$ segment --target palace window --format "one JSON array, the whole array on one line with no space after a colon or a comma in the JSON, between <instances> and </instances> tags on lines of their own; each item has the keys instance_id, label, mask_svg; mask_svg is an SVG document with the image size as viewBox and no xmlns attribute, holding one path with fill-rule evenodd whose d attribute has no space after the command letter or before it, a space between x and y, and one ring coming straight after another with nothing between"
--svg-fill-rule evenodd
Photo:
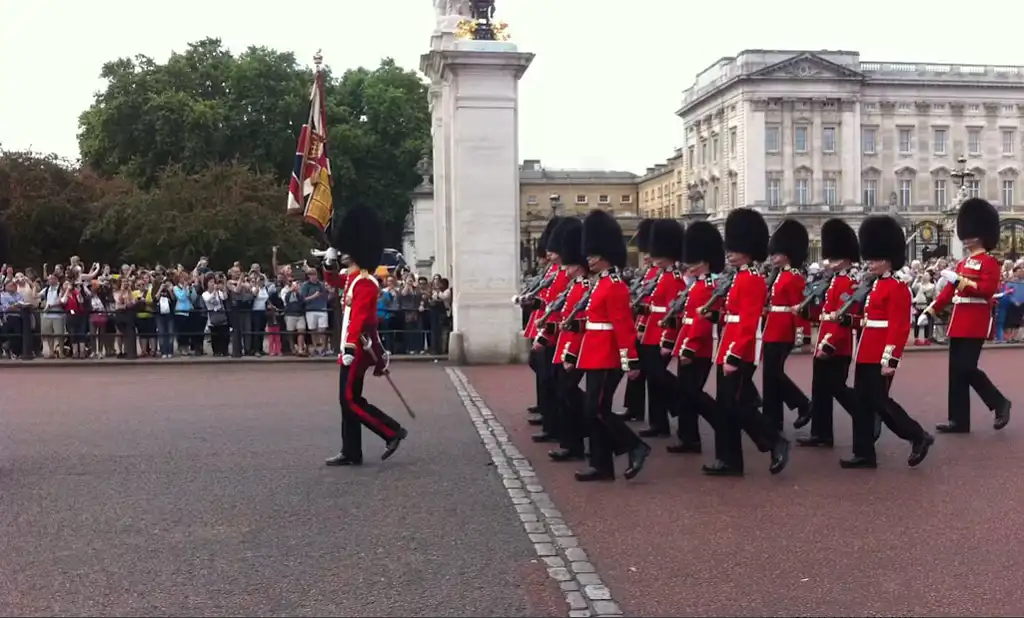
<instances>
[{"instance_id":1,"label":"palace window","mask_svg":"<svg viewBox=\"0 0 1024 618\"><path fill-rule=\"evenodd\" d=\"M833 178L824 179L823 190L824 203L827 205L834 205L838 204L837 187L837 180Z\"/></svg>"},{"instance_id":2,"label":"palace window","mask_svg":"<svg viewBox=\"0 0 1024 618\"><path fill-rule=\"evenodd\" d=\"M822 151L825 153L836 153L836 127L824 127L822 137Z\"/></svg>"},{"instance_id":3,"label":"palace window","mask_svg":"<svg viewBox=\"0 0 1024 618\"><path fill-rule=\"evenodd\" d=\"M798 153L806 153L809 147L808 140L808 127L799 125L794 128L794 150Z\"/></svg>"},{"instance_id":4,"label":"palace window","mask_svg":"<svg viewBox=\"0 0 1024 618\"><path fill-rule=\"evenodd\" d=\"M975 155L981 155L981 129L968 129L968 154Z\"/></svg>"},{"instance_id":5,"label":"palace window","mask_svg":"<svg viewBox=\"0 0 1024 618\"><path fill-rule=\"evenodd\" d=\"M875 128L862 128L862 152L865 154L876 154L876 137L877 133Z\"/></svg>"},{"instance_id":6,"label":"palace window","mask_svg":"<svg viewBox=\"0 0 1024 618\"><path fill-rule=\"evenodd\" d=\"M768 126L765 130L765 149L767 153L776 153L780 152L780 127L776 126Z\"/></svg>"},{"instance_id":7,"label":"palace window","mask_svg":"<svg viewBox=\"0 0 1024 618\"><path fill-rule=\"evenodd\" d=\"M943 179L935 180L934 187L934 200L936 205L940 207L944 207L948 205L947 198L947 181Z\"/></svg>"},{"instance_id":8,"label":"palace window","mask_svg":"<svg viewBox=\"0 0 1024 618\"><path fill-rule=\"evenodd\" d=\"M947 139L947 130L943 128L944 129L935 129L933 132L933 153L937 155L946 155Z\"/></svg>"},{"instance_id":9,"label":"palace window","mask_svg":"<svg viewBox=\"0 0 1024 618\"><path fill-rule=\"evenodd\" d=\"M877 205L877 195L878 179L864 179L862 182L863 204L870 207Z\"/></svg>"},{"instance_id":10,"label":"palace window","mask_svg":"<svg viewBox=\"0 0 1024 618\"><path fill-rule=\"evenodd\" d=\"M1007 206L1014 205L1014 194L1015 184L1014 180L1008 179L1002 180L1002 203Z\"/></svg>"}]
</instances>

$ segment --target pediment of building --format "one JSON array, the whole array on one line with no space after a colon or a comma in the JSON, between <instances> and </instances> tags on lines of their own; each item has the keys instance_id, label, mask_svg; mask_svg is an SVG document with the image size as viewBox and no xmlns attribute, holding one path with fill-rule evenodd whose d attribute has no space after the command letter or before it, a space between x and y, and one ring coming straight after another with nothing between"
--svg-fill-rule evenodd
<instances>
[{"instance_id":1,"label":"pediment of building","mask_svg":"<svg viewBox=\"0 0 1024 618\"><path fill-rule=\"evenodd\" d=\"M817 80L828 79L857 80L864 79L864 74L832 62L808 51L763 68L753 73L750 77L772 79L813 79Z\"/></svg>"}]
</instances>

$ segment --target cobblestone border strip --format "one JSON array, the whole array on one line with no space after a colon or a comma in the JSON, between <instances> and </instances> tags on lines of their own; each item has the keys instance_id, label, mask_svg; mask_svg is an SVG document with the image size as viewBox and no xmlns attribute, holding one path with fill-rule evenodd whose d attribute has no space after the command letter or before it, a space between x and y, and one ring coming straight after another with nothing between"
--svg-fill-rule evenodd
<instances>
[{"instance_id":1,"label":"cobblestone border strip","mask_svg":"<svg viewBox=\"0 0 1024 618\"><path fill-rule=\"evenodd\" d=\"M569 606L568 617L573 618L587 618L593 616L622 617L623 611L599 576L585 551L548 494L544 490L531 464L510 441L506 431L460 369L445 368L499 474L523 526L539 557L546 565L549 576L558 582Z\"/></svg>"}]
</instances>

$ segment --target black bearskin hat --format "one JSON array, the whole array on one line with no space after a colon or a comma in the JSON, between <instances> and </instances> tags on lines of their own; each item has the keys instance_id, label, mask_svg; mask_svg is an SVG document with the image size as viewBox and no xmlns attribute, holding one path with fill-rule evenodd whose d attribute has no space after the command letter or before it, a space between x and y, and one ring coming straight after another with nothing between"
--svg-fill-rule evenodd
<instances>
[{"instance_id":1,"label":"black bearskin hat","mask_svg":"<svg viewBox=\"0 0 1024 618\"><path fill-rule=\"evenodd\" d=\"M372 271L380 265L384 249L384 227L383 222L376 211L367 207L353 207L346 211L340 223L332 226L332 246L341 254L348 255L352 262L362 269Z\"/></svg>"},{"instance_id":2,"label":"black bearskin hat","mask_svg":"<svg viewBox=\"0 0 1024 618\"><path fill-rule=\"evenodd\" d=\"M537 253L542 256L547 252L552 234L561 222L564 217L556 216L552 216L549 220L539 239L537 246Z\"/></svg>"},{"instance_id":3,"label":"black bearskin hat","mask_svg":"<svg viewBox=\"0 0 1024 618\"><path fill-rule=\"evenodd\" d=\"M889 260L893 271L901 269L906 264L906 238L903 230L895 219L886 215L874 215L866 218L861 224L858 234L860 255L863 260Z\"/></svg>"},{"instance_id":4,"label":"black bearskin hat","mask_svg":"<svg viewBox=\"0 0 1024 618\"><path fill-rule=\"evenodd\" d=\"M707 262L712 273L721 272L724 268L725 261L723 243L723 239L717 227L705 221L698 221L689 225L685 231L684 252L683 262L690 265L702 262Z\"/></svg>"},{"instance_id":5,"label":"black bearskin hat","mask_svg":"<svg viewBox=\"0 0 1024 618\"><path fill-rule=\"evenodd\" d=\"M650 241L649 252L652 258L659 259L671 259L674 263L682 259L685 230L680 223L672 219L658 219L653 222L650 232Z\"/></svg>"},{"instance_id":6,"label":"black bearskin hat","mask_svg":"<svg viewBox=\"0 0 1024 618\"><path fill-rule=\"evenodd\" d=\"M611 214L603 210L592 210L583 221L582 238L582 250L585 257L600 256L614 266L621 268L625 266L627 253L626 244L623 238L621 227Z\"/></svg>"},{"instance_id":7,"label":"black bearskin hat","mask_svg":"<svg viewBox=\"0 0 1024 618\"><path fill-rule=\"evenodd\" d=\"M766 223L760 213L752 209L744 207L733 210L728 216L725 225L725 231L724 242L726 251L748 255L753 261L762 262L768 257L767 249L769 241L769 231Z\"/></svg>"},{"instance_id":8,"label":"black bearskin hat","mask_svg":"<svg viewBox=\"0 0 1024 618\"><path fill-rule=\"evenodd\" d=\"M979 198L971 198L964 202L958 210L956 225L959 239L979 238L986 251L991 251L998 246L1000 238L1000 224L998 211L988 202Z\"/></svg>"},{"instance_id":9,"label":"black bearskin hat","mask_svg":"<svg viewBox=\"0 0 1024 618\"><path fill-rule=\"evenodd\" d=\"M822 225L821 236L822 258L829 260L848 260L853 263L859 261L859 242L856 232L842 219L835 218L827 221Z\"/></svg>"},{"instance_id":10,"label":"black bearskin hat","mask_svg":"<svg viewBox=\"0 0 1024 618\"><path fill-rule=\"evenodd\" d=\"M566 230L568 225L579 222L578 220L570 217L559 217L556 225L549 231L546 230L547 236L545 242L545 251L561 255L562 243L562 236Z\"/></svg>"},{"instance_id":11,"label":"black bearskin hat","mask_svg":"<svg viewBox=\"0 0 1024 618\"><path fill-rule=\"evenodd\" d=\"M783 254L788 258L792 267L800 268L807 259L809 240L808 232L805 226L795 219L784 219L771 236L768 245L768 255Z\"/></svg>"},{"instance_id":12,"label":"black bearskin hat","mask_svg":"<svg viewBox=\"0 0 1024 618\"><path fill-rule=\"evenodd\" d=\"M567 218L558 228L558 232L559 244L557 252L560 256L563 265L571 265L587 267L587 261L582 249L582 234L583 224L579 219L573 218Z\"/></svg>"},{"instance_id":13,"label":"black bearskin hat","mask_svg":"<svg viewBox=\"0 0 1024 618\"><path fill-rule=\"evenodd\" d=\"M635 236L636 245L639 251L643 253L648 253L650 247L651 233L654 223L654 219L644 219L639 222Z\"/></svg>"}]
</instances>

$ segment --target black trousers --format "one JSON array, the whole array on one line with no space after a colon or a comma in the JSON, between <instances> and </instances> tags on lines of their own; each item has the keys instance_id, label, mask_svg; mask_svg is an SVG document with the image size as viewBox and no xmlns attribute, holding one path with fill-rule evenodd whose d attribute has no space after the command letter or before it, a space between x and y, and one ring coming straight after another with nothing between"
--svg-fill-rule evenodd
<instances>
[{"instance_id":1,"label":"black trousers","mask_svg":"<svg viewBox=\"0 0 1024 618\"><path fill-rule=\"evenodd\" d=\"M585 452L584 439L588 432L585 410L585 393L579 385L583 377L583 372L576 369L565 370L563 366L559 372L560 417L557 427L560 447L575 455L581 455Z\"/></svg>"},{"instance_id":2,"label":"black trousers","mask_svg":"<svg viewBox=\"0 0 1024 618\"><path fill-rule=\"evenodd\" d=\"M667 433L670 431L669 420L669 408L673 406L673 399L676 383L667 369L670 358L661 354L661 349L659 345L639 345L638 354L642 373L646 379L648 400L648 423L651 429Z\"/></svg>"},{"instance_id":3,"label":"black trousers","mask_svg":"<svg viewBox=\"0 0 1024 618\"><path fill-rule=\"evenodd\" d=\"M781 430L784 422L784 404L791 409L801 408L809 405L809 400L799 387L793 382L785 372L785 363L793 349L793 343L777 342L763 343L763 359L761 365L762 376L763 414Z\"/></svg>"},{"instance_id":4,"label":"black trousers","mask_svg":"<svg viewBox=\"0 0 1024 618\"><path fill-rule=\"evenodd\" d=\"M542 423L542 432L557 437L557 427L560 404L558 386L558 371L562 367L553 365L554 354L555 350L553 345L532 352L535 356L535 371L538 382L538 410L541 415Z\"/></svg>"},{"instance_id":5,"label":"black trousers","mask_svg":"<svg viewBox=\"0 0 1024 618\"><path fill-rule=\"evenodd\" d=\"M646 397L647 381L646 376L642 370L640 374L636 379L627 382L624 395L624 405L626 417L631 420L644 420L647 408ZM639 342L636 343L638 349L640 348Z\"/></svg>"},{"instance_id":6,"label":"black trousers","mask_svg":"<svg viewBox=\"0 0 1024 618\"><path fill-rule=\"evenodd\" d=\"M853 417L856 413L858 403L856 392L846 384L851 362L851 357L815 357L813 361L811 412L812 419L810 429L811 436L826 440L834 440L833 413L835 400Z\"/></svg>"},{"instance_id":7,"label":"black trousers","mask_svg":"<svg viewBox=\"0 0 1024 618\"><path fill-rule=\"evenodd\" d=\"M780 431L775 424L760 413L757 408L756 392L753 385L753 377L756 367L751 363L744 362L736 371L729 375L725 374L720 364L717 369L717 415L715 425L715 448L716 458L731 468L742 471L744 467L742 444L742 433L747 433L760 452L769 452L781 437Z\"/></svg>"},{"instance_id":8,"label":"black trousers","mask_svg":"<svg viewBox=\"0 0 1024 618\"><path fill-rule=\"evenodd\" d=\"M682 443L699 444L701 440L699 429L699 418L703 418L713 429L716 424L716 402L704 389L713 364L711 358L696 358L685 364L679 362L677 371L678 419L677 436Z\"/></svg>"},{"instance_id":9,"label":"black trousers","mask_svg":"<svg viewBox=\"0 0 1024 618\"><path fill-rule=\"evenodd\" d=\"M375 406L369 403L363 395L364 378L367 368L361 362L362 351L357 351L355 360L351 366L339 365L339 397L341 412L342 454L349 459L360 461L363 457L362 448L362 429L364 425L383 440L388 441L394 438L401 429L402 425Z\"/></svg>"},{"instance_id":10,"label":"black trousers","mask_svg":"<svg viewBox=\"0 0 1024 618\"><path fill-rule=\"evenodd\" d=\"M950 338L949 343L948 397L948 420L969 430L971 421L970 408L970 389L973 388L988 409L994 412L1006 399L985 373L977 366L985 339Z\"/></svg>"},{"instance_id":11,"label":"black trousers","mask_svg":"<svg viewBox=\"0 0 1024 618\"><path fill-rule=\"evenodd\" d=\"M538 412L540 409L540 404L542 397L541 393L542 389L542 379L539 368L539 365L541 361L539 351L530 349L531 350L528 356L528 364L535 375L535 394Z\"/></svg>"},{"instance_id":12,"label":"black trousers","mask_svg":"<svg viewBox=\"0 0 1024 618\"><path fill-rule=\"evenodd\" d=\"M624 374L620 369L586 371L585 407L590 433L590 465L595 469L603 472L614 473L614 456L628 453L640 445L641 441L626 423L624 417L615 414L612 410L613 396Z\"/></svg>"},{"instance_id":13,"label":"black trousers","mask_svg":"<svg viewBox=\"0 0 1024 618\"><path fill-rule=\"evenodd\" d=\"M889 395L893 377L881 375L881 366L877 363L855 364L855 389L858 401L853 418L853 456L875 459L875 415L879 416L886 427L903 440L914 442L923 439L925 432L921 425L916 421L896 402Z\"/></svg>"}]
</instances>

